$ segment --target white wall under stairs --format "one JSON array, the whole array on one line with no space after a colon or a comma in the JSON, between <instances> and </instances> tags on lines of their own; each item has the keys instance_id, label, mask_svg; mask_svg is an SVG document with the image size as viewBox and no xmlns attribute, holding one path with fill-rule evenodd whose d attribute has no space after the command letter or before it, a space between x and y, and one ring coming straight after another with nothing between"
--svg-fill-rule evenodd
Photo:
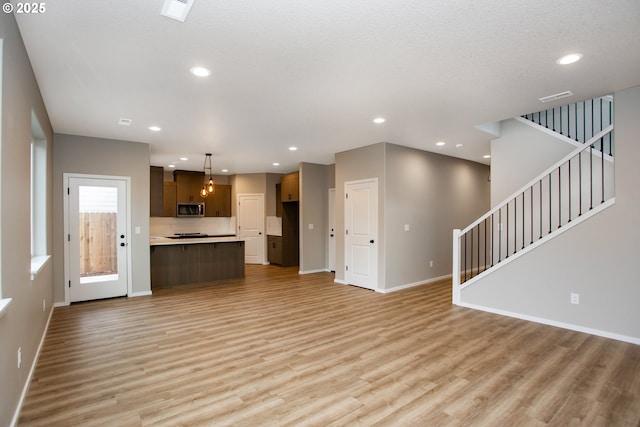
<instances>
[{"instance_id":1,"label":"white wall under stairs","mask_svg":"<svg viewBox=\"0 0 640 427\"><path fill-rule=\"evenodd\" d=\"M637 266L640 260L640 123L640 86L615 93L615 204L491 273L460 290L460 305L550 324L640 344L640 277ZM492 204L516 189L562 156L560 145L553 148L545 147L546 153L538 158L530 153L521 157L520 164L500 164L509 157L507 151L515 148L499 142L492 146ZM571 304L571 293L579 295L579 304ZM546 154L553 158L550 163L545 158ZM574 147L567 145L567 153Z\"/></svg>"}]
</instances>

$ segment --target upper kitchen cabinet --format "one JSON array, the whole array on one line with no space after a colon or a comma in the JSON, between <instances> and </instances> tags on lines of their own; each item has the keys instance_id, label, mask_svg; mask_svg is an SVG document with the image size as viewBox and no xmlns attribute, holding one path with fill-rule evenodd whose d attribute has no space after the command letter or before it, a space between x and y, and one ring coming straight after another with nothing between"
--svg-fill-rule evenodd
<instances>
[{"instance_id":1,"label":"upper kitchen cabinet","mask_svg":"<svg viewBox=\"0 0 640 427\"><path fill-rule=\"evenodd\" d=\"M215 193L208 195L206 199L204 199L205 203L205 216L210 217L231 217L231 185L215 184Z\"/></svg>"},{"instance_id":2,"label":"upper kitchen cabinet","mask_svg":"<svg viewBox=\"0 0 640 427\"><path fill-rule=\"evenodd\" d=\"M204 174L201 172L176 170L178 171L174 171L174 180L176 183L176 203L192 203L202 202L206 201L199 194L204 182Z\"/></svg>"},{"instance_id":3,"label":"upper kitchen cabinet","mask_svg":"<svg viewBox=\"0 0 640 427\"><path fill-rule=\"evenodd\" d=\"M281 176L281 202L295 202L299 201L299 172L294 172L289 174Z\"/></svg>"},{"instance_id":4,"label":"upper kitchen cabinet","mask_svg":"<svg viewBox=\"0 0 640 427\"><path fill-rule=\"evenodd\" d=\"M163 184L163 217L176 217L177 211L176 188L176 183L173 181L165 181Z\"/></svg>"},{"instance_id":5,"label":"upper kitchen cabinet","mask_svg":"<svg viewBox=\"0 0 640 427\"><path fill-rule=\"evenodd\" d=\"M150 166L150 216L154 217L163 216L163 179L164 171L162 167Z\"/></svg>"}]
</instances>

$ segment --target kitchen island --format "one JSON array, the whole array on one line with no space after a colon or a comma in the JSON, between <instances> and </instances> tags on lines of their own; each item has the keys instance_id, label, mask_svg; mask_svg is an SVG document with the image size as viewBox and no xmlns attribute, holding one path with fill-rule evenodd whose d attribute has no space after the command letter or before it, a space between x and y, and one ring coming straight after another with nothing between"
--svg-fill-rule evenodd
<instances>
[{"instance_id":1,"label":"kitchen island","mask_svg":"<svg viewBox=\"0 0 640 427\"><path fill-rule=\"evenodd\" d=\"M151 287L157 287L206 282L227 279L244 277L244 240L238 240L235 236L209 236L205 237L150 237L151 263Z\"/></svg>"}]
</instances>

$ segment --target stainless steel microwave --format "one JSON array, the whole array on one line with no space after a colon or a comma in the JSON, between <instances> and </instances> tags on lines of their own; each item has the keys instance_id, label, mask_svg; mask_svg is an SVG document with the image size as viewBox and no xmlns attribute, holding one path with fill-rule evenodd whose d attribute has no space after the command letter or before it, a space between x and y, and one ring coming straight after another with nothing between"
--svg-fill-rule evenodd
<instances>
[{"instance_id":1,"label":"stainless steel microwave","mask_svg":"<svg viewBox=\"0 0 640 427\"><path fill-rule=\"evenodd\" d=\"M205 203L177 203L176 217L205 217Z\"/></svg>"}]
</instances>

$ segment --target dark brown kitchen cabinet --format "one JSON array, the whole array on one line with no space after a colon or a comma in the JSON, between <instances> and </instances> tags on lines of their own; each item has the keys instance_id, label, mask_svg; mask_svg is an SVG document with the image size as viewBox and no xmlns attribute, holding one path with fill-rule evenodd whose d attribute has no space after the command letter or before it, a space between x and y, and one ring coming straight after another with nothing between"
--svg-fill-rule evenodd
<instances>
[{"instance_id":1,"label":"dark brown kitchen cabinet","mask_svg":"<svg viewBox=\"0 0 640 427\"><path fill-rule=\"evenodd\" d=\"M268 250L268 260L270 264L282 265L283 261L282 240L282 236L273 236L269 235L271 236L267 236Z\"/></svg>"},{"instance_id":2,"label":"dark brown kitchen cabinet","mask_svg":"<svg viewBox=\"0 0 640 427\"><path fill-rule=\"evenodd\" d=\"M281 176L281 200L284 204L284 202L295 202L299 201L299 172L294 172L289 174Z\"/></svg>"},{"instance_id":3,"label":"dark brown kitchen cabinet","mask_svg":"<svg viewBox=\"0 0 640 427\"><path fill-rule=\"evenodd\" d=\"M163 216L163 181L164 171L163 167L150 166L150 216L155 217Z\"/></svg>"},{"instance_id":4,"label":"dark brown kitchen cabinet","mask_svg":"<svg viewBox=\"0 0 640 427\"><path fill-rule=\"evenodd\" d=\"M152 287L157 287L197 283L234 278L244 278L244 241L232 241L230 242L215 242L187 244L163 245L151 245L151 279Z\"/></svg>"},{"instance_id":5,"label":"dark brown kitchen cabinet","mask_svg":"<svg viewBox=\"0 0 640 427\"><path fill-rule=\"evenodd\" d=\"M201 172L176 170L178 171L174 171L174 180L176 183L176 199L177 203L191 203L204 202L205 200L201 197L199 193L204 183L204 174Z\"/></svg>"},{"instance_id":6,"label":"dark brown kitchen cabinet","mask_svg":"<svg viewBox=\"0 0 640 427\"><path fill-rule=\"evenodd\" d=\"M231 186L223 184L216 184L214 193L209 195L204 199L205 203L205 217L231 217Z\"/></svg>"},{"instance_id":7,"label":"dark brown kitchen cabinet","mask_svg":"<svg viewBox=\"0 0 640 427\"><path fill-rule=\"evenodd\" d=\"M163 184L163 217L176 217L177 210L176 187L176 183L173 181L165 181Z\"/></svg>"}]
</instances>

